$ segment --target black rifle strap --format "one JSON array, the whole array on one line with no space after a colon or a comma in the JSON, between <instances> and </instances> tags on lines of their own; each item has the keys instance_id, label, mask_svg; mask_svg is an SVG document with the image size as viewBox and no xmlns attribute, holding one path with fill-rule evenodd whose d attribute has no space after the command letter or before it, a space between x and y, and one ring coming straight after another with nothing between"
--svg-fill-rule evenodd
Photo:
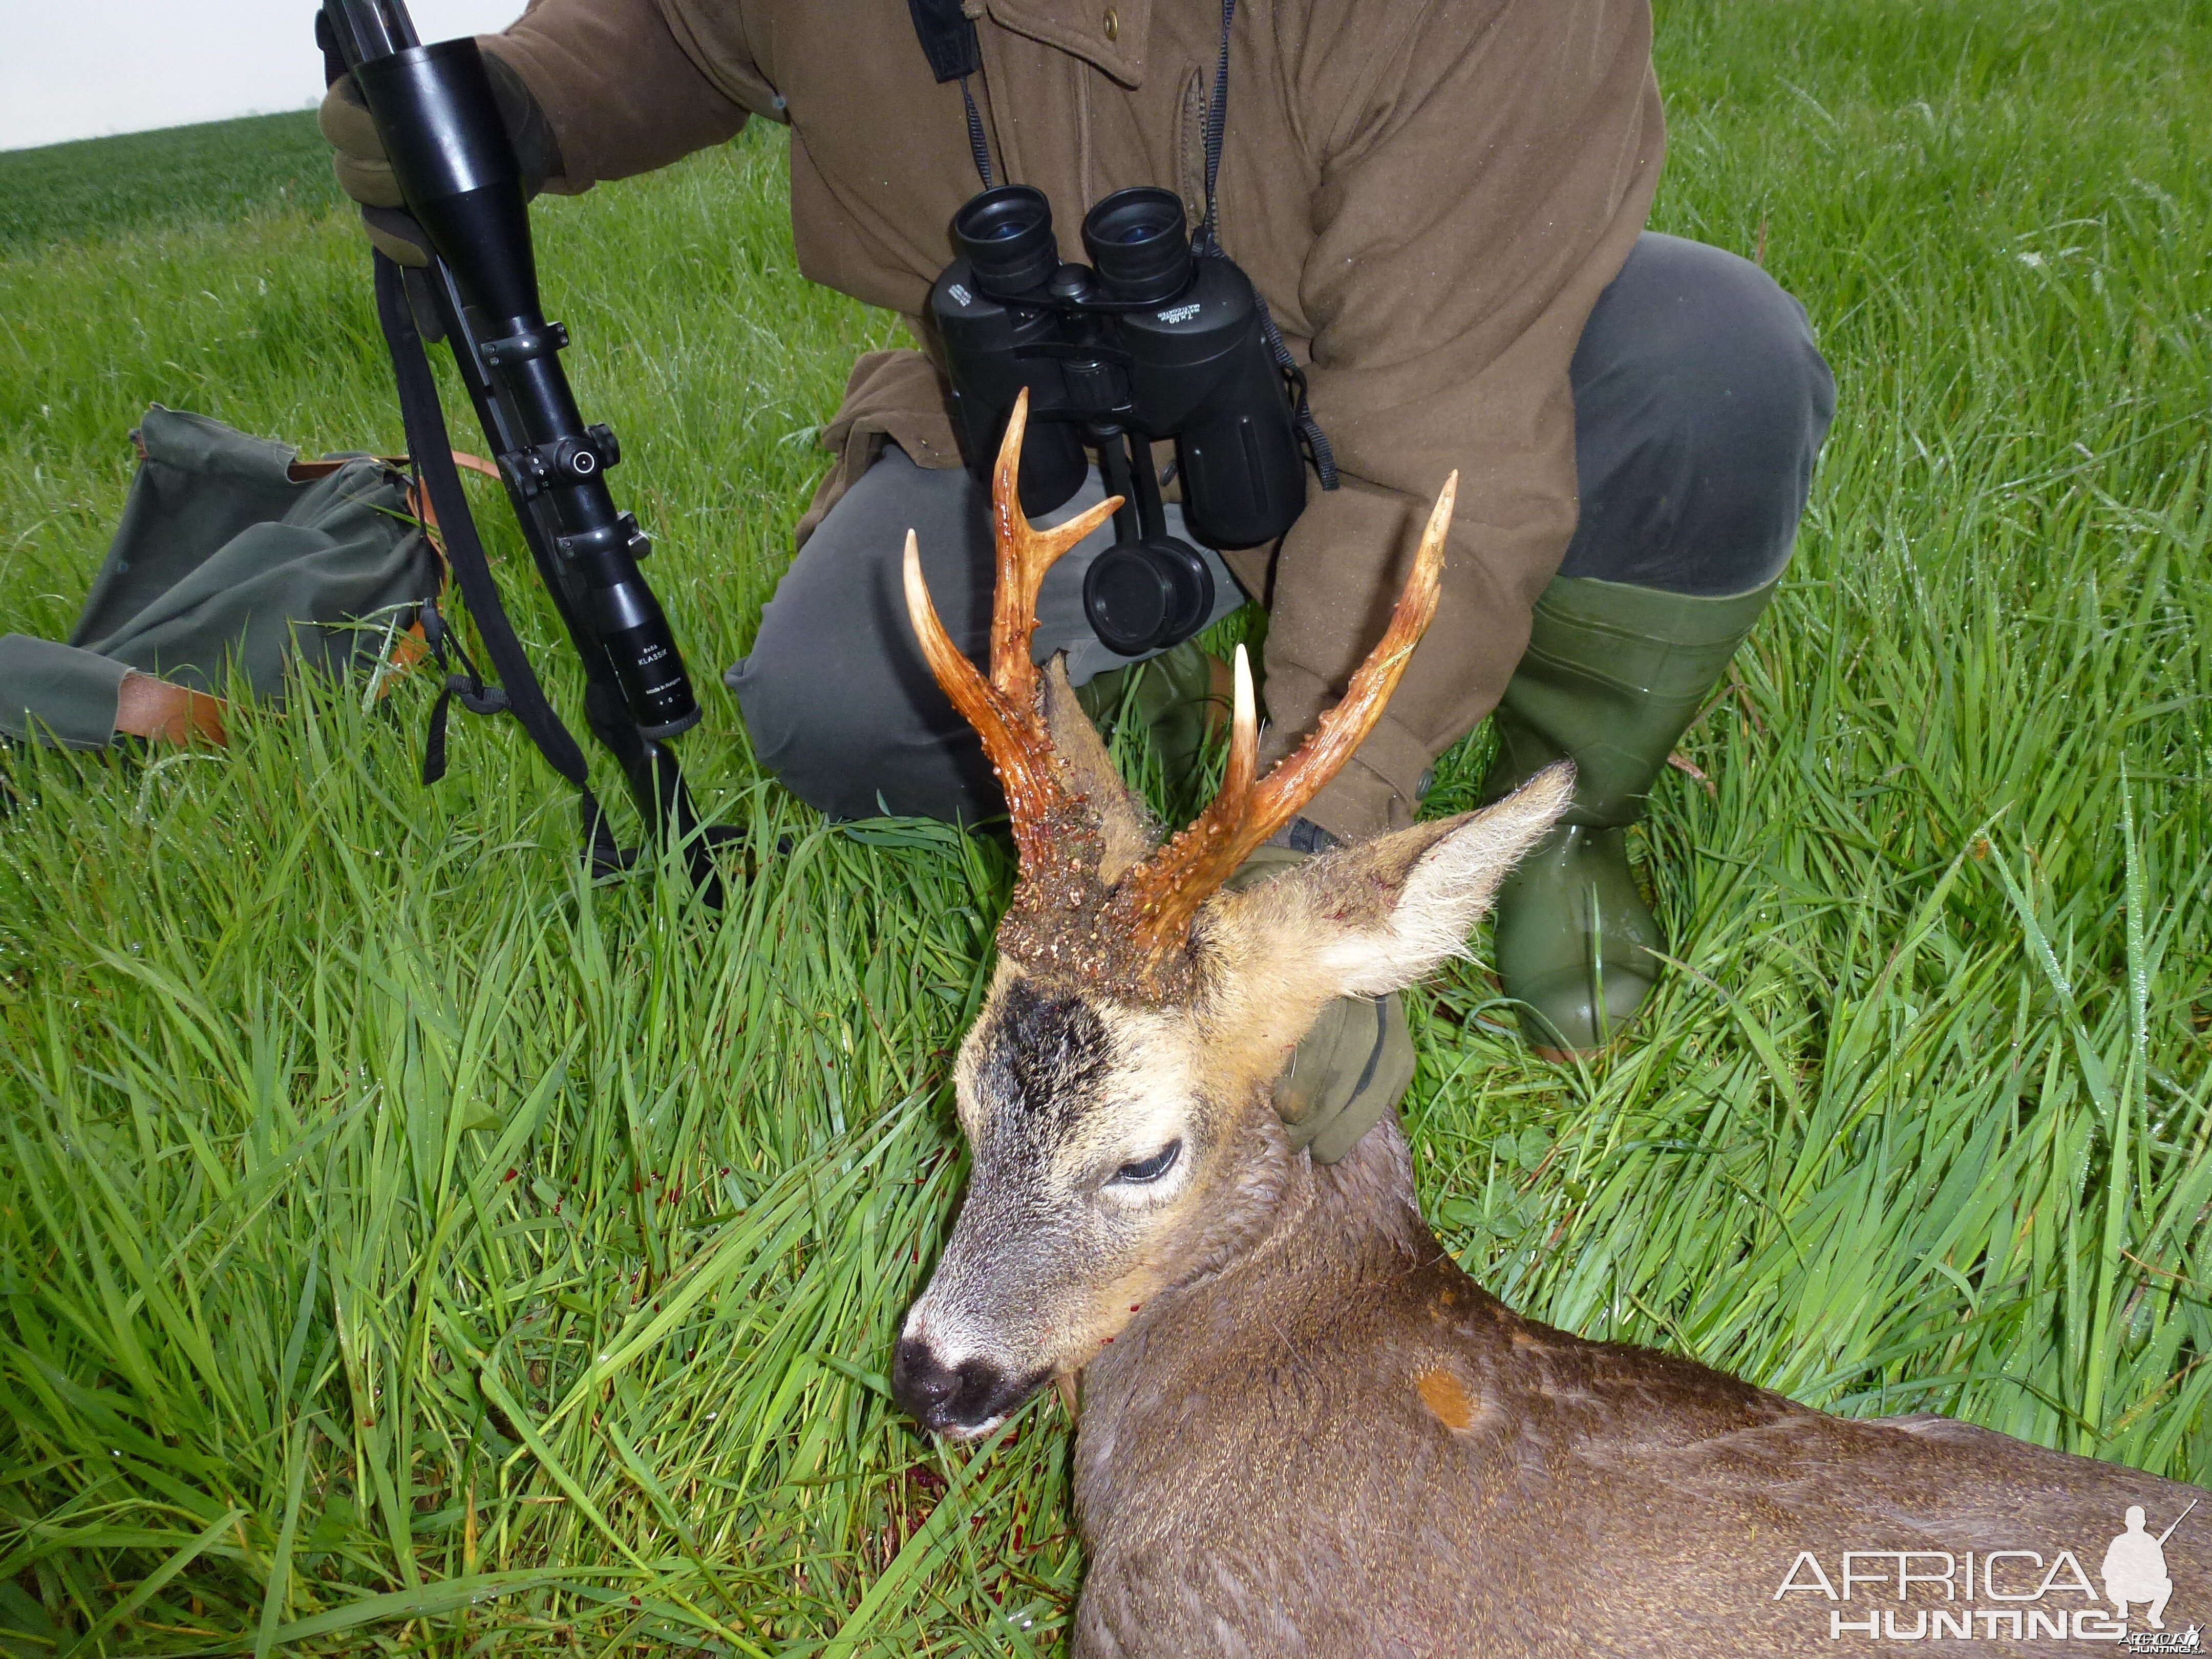
<instances>
[{"instance_id":1,"label":"black rifle strap","mask_svg":"<svg viewBox=\"0 0 2212 1659\"><path fill-rule=\"evenodd\" d=\"M426 646L444 673L443 684L433 709L426 737L421 776L426 787L441 780L447 769L446 738L450 709L456 696L471 713L487 715L511 710L511 703L503 688L487 683L459 638L449 629L434 598L424 600L418 611Z\"/></svg>"},{"instance_id":2,"label":"black rifle strap","mask_svg":"<svg viewBox=\"0 0 2212 1659\"><path fill-rule=\"evenodd\" d=\"M440 526L448 562L501 684L489 687L464 653L464 673L449 674L434 713L424 761L424 782L434 782L444 771L446 715L454 696L475 714L513 713L550 765L580 792L582 828L596 873L624 867L629 860L616 844L590 782L585 754L548 700L501 601L453 462L444 414L398 266L380 251L374 254L377 311L392 359L408 449ZM435 625L448 649L459 645L439 617ZM434 607L425 619L426 642L430 640Z\"/></svg>"}]
</instances>

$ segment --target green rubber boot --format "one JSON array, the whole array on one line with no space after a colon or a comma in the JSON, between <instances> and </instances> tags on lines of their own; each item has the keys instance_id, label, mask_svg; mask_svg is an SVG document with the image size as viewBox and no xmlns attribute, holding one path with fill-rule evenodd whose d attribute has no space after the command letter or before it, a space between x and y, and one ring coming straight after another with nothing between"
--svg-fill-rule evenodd
<instances>
[{"instance_id":1,"label":"green rubber boot","mask_svg":"<svg viewBox=\"0 0 2212 1659\"><path fill-rule=\"evenodd\" d=\"M1551 1059L1601 1047L1637 1013L1656 984L1664 939L1628 867L1625 830L1644 816L1650 792L1669 753L1773 594L1774 583L1737 597L1697 598L1588 578L1555 578L1537 604L1530 642L1493 716L1501 746L1481 792L1485 801L1500 798L1563 756L1578 768L1574 800L1556 827L1523 858L1501 887L1495 905L1495 958L1505 993L1519 1003L1522 1030L1533 1046Z\"/></svg>"},{"instance_id":2,"label":"green rubber boot","mask_svg":"<svg viewBox=\"0 0 2212 1659\"><path fill-rule=\"evenodd\" d=\"M1190 639L1152 658L1103 672L1077 689L1077 702L1109 741L1113 721L1126 714L1150 727L1153 750L1168 777L1175 779L1189 772L1200 760L1211 725L1227 719L1226 698L1217 679L1217 662ZM1133 706L1124 708L1134 683Z\"/></svg>"}]
</instances>

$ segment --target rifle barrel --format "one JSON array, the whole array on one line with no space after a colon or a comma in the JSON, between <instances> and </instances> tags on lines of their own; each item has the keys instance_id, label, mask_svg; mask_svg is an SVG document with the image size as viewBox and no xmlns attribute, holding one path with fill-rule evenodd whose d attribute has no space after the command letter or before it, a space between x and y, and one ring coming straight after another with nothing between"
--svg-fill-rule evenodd
<instances>
[{"instance_id":1,"label":"rifle barrel","mask_svg":"<svg viewBox=\"0 0 2212 1659\"><path fill-rule=\"evenodd\" d=\"M2161 1547L2177 1528L2188 1514L2197 1506L2199 1500L2192 1499L2173 1522L2158 1536L2158 1542Z\"/></svg>"},{"instance_id":2,"label":"rifle barrel","mask_svg":"<svg viewBox=\"0 0 2212 1659\"><path fill-rule=\"evenodd\" d=\"M403 0L327 0L326 11L331 14L349 67L413 47L420 42Z\"/></svg>"}]
</instances>

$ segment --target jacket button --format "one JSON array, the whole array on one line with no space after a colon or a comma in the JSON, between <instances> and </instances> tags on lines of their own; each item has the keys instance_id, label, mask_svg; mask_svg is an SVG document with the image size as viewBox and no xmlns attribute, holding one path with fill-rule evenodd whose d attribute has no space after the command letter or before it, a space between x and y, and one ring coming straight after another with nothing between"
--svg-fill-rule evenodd
<instances>
[{"instance_id":1,"label":"jacket button","mask_svg":"<svg viewBox=\"0 0 2212 1659\"><path fill-rule=\"evenodd\" d=\"M1110 42L1118 40L1119 26L1118 10L1109 6L1104 10L1103 19L1103 29L1106 40Z\"/></svg>"}]
</instances>

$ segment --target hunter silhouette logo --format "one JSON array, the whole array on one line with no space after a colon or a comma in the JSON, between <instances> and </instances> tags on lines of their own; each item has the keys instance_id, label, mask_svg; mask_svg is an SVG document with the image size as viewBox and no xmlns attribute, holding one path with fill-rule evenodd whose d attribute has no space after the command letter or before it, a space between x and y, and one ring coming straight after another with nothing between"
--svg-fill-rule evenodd
<instances>
[{"instance_id":1,"label":"hunter silhouette logo","mask_svg":"<svg viewBox=\"0 0 2212 1659\"><path fill-rule=\"evenodd\" d=\"M2116 1606L2118 1619L2127 1620L2130 1602L2146 1603L2145 1620L2154 1629L2164 1629L2162 1614L2173 1588L2166 1566L2163 1546L2195 1504L2194 1501L2166 1530L2154 1538L2146 1530L2146 1512L2141 1505L2130 1506L2125 1514L2125 1530L2111 1541L2100 1567L2107 1599Z\"/></svg>"},{"instance_id":2,"label":"hunter silhouette logo","mask_svg":"<svg viewBox=\"0 0 2212 1659\"><path fill-rule=\"evenodd\" d=\"M2163 1547L2196 1506L2193 1500L2162 1532L2152 1534L2144 1507L2132 1504L2100 1559L2101 1595L2074 1550L2002 1549L1956 1553L1937 1550L1852 1550L1837 1558L1832 1573L1811 1550L1799 1552L1773 1591L1774 1600L1807 1594L1837 1605L1827 1609L1830 1639L1912 1641L1957 1638L2014 1643L2097 1641L2112 1643L2132 1653L2201 1653L2201 1627L2166 1631L2163 1617L2173 1588ZM2148 1629L2130 1629L2131 1607Z\"/></svg>"}]
</instances>

